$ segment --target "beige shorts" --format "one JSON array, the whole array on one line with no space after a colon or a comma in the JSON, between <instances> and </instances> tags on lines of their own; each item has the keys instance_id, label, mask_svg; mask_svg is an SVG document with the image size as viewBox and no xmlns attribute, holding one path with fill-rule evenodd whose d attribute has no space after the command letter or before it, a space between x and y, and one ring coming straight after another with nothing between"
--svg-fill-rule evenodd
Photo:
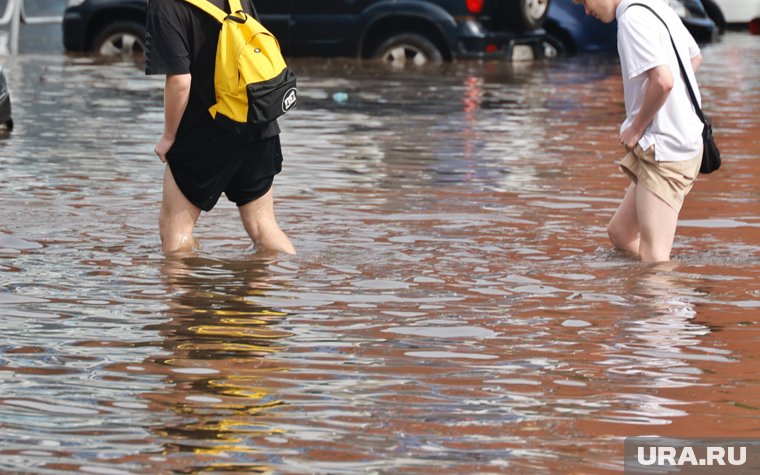
<instances>
[{"instance_id":1,"label":"beige shorts","mask_svg":"<svg viewBox=\"0 0 760 475\"><path fill-rule=\"evenodd\" d=\"M642 185L666 203L676 211L680 212L684 199L691 189L698 175L701 162L702 151L694 158L684 161L655 161L655 146L653 145L645 151L637 144L634 149L623 158L620 163L621 169L638 185Z\"/></svg>"}]
</instances>

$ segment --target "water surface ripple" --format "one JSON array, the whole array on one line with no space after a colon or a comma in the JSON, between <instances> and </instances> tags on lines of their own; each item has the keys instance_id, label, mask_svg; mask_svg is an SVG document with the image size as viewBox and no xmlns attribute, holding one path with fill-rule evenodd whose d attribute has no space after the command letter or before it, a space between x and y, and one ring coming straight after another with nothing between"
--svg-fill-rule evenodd
<instances>
[{"instance_id":1,"label":"water surface ripple","mask_svg":"<svg viewBox=\"0 0 760 475\"><path fill-rule=\"evenodd\" d=\"M6 62L17 130L0 135L0 417L0 470L4 473L456 473L621 473L623 437L633 435L757 437L760 286L759 162L760 44L747 34L731 33L704 50L705 62L699 74L707 111L712 112L726 167L713 176L700 178L684 208L672 264L647 267L609 249L604 228L627 183L614 164L621 154L614 137L623 113L619 67L613 57L578 57L528 65L460 63L422 72L391 72L350 61L293 61L301 79L302 105L282 122L286 169L276 183L279 218L300 254L268 261L252 253L230 202L202 217L197 232L206 247L194 257L163 259L156 228L162 166L150 152L162 128L161 79L143 77L139 66L127 63L100 64L87 57L23 55Z\"/></svg>"}]
</instances>

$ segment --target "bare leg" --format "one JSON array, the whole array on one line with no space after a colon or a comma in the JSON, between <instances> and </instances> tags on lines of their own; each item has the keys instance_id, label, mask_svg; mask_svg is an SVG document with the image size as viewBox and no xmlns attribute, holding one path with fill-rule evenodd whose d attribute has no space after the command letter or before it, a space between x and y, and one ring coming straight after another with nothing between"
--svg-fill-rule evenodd
<instances>
[{"instance_id":1,"label":"bare leg","mask_svg":"<svg viewBox=\"0 0 760 475\"><path fill-rule=\"evenodd\" d=\"M639 226L637 214L637 185L631 184L627 190L623 200L608 225L608 233L610 240L615 247L633 254L639 257L640 249L640 245Z\"/></svg>"},{"instance_id":2,"label":"bare leg","mask_svg":"<svg viewBox=\"0 0 760 475\"><path fill-rule=\"evenodd\" d=\"M273 199L273 189L271 188L266 194L259 198L246 204L239 208L240 216L247 233L259 250L264 250L282 252L289 254L295 254L295 250L292 244L288 238L278 225L275 218Z\"/></svg>"},{"instance_id":3,"label":"bare leg","mask_svg":"<svg viewBox=\"0 0 760 475\"><path fill-rule=\"evenodd\" d=\"M191 203L184 195L178 187L168 166L166 166L164 176L163 197L159 220L159 224L163 253L185 252L199 248L199 244L193 236L192 233L200 213L200 209Z\"/></svg>"},{"instance_id":4,"label":"bare leg","mask_svg":"<svg viewBox=\"0 0 760 475\"><path fill-rule=\"evenodd\" d=\"M638 221L641 234L640 253L641 259L645 262L666 262L670 260L670 255L678 222L678 212L676 211L650 191L642 186L637 188L636 197L636 208Z\"/></svg>"}]
</instances>

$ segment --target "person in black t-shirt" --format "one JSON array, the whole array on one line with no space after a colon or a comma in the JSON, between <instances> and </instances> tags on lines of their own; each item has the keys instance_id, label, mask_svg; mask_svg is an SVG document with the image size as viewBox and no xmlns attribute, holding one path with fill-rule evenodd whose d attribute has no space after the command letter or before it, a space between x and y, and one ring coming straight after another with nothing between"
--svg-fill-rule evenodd
<instances>
[{"instance_id":1,"label":"person in black t-shirt","mask_svg":"<svg viewBox=\"0 0 760 475\"><path fill-rule=\"evenodd\" d=\"M217 43L221 25L208 14L181 0L149 0L147 8L146 39L146 74L166 74L164 94L164 132L154 150L161 161L168 164L164 173L163 196L159 222L163 252L186 251L199 247L192 233L201 211L210 211L223 193L237 204L244 227L258 249L295 254L293 245L277 224L274 212L272 184L275 176L281 171L282 161L278 124L275 120L246 137L229 135L215 125L208 109L216 102L213 84ZM229 8L225 0L207 0L228 12ZM249 14L256 14L249 0L243 0L243 7Z\"/></svg>"}]
</instances>

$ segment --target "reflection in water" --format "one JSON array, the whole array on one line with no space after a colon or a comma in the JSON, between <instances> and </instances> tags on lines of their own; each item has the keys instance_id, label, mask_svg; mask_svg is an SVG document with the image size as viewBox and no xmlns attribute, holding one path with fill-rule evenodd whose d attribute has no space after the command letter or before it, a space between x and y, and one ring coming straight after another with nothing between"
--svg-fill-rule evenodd
<instances>
[{"instance_id":1,"label":"reflection in water","mask_svg":"<svg viewBox=\"0 0 760 475\"><path fill-rule=\"evenodd\" d=\"M171 470L196 473L235 471L239 473L262 473L270 471L266 465L268 457L257 449L257 440L268 437L275 438L279 430L258 420L260 413L283 403L275 396L276 389L267 386L267 378L285 369L267 360L267 356L282 350L283 340L291 334L278 328L288 314L255 304L257 298L269 288L267 262L250 259L221 261L203 257L167 258L162 267L162 276L170 296L165 323L149 327L162 337L162 348L166 354L144 361L153 373L166 374L166 388L159 392L142 394L157 410L176 413L176 417L167 417L163 423L152 428L164 446L161 456L150 458L154 465L148 472L155 473Z\"/></svg>"},{"instance_id":2,"label":"reflection in water","mask_svg":"<svg viewBox=\"0 0 760 475\"><path fill-rule=\"evenodd\" d=\"M4 64L14 102L16 129L0 140L0 473L360 473L613 473L622 471L622 437L636 435L757 437L758 385L757 311L760 307L760 253L758 109L760 102L760 46L754 37L732 33L705 49L700 81L726 161L718 175L700 178L684 209L672 264L646 267L608 248L605 226L627 184L614 162L621 156L615 137L623 111L618 64L608 57L576 57L518 67L506 64L459 62L419 72L393 72L352 61L295 60L303 92L301 106L282 122L285 166L278 185L282 219L301 254L269 262L247 252L249 239L228 212L211 213L201 222L205 250L194 257L163 259L156 230L162 167L150 151L162 128L161 82L126 63L99 64L88 57L20 56Z\"/></svg>"},{"instance_id":3,"label":"reflection in water","mask_svg":"<svg viewBox=\"0 0 760 475\"><path fill-rule=\"evenodd\" d=\"M635 308L619 324L627 336L615 346L614 356L606 362L611 377L621 380L629 380L628 387L638 386L650 389L691 387L700 384L701 369L691 364L695 360L706 359L729 362L725 357L706 353L702 345L710 331L708 327L696 321L697 311L691 299L698 297L689 279L677 272L678 264L660 264L643 267L631 275L625 287ZM672 423L672 418L688 416L688 412L678 409L687 402L631 392L620 396L628 400L629 407L624 410L619 410L607 420L621 423L658 425Z\"/></svg>"}]
</instances>

